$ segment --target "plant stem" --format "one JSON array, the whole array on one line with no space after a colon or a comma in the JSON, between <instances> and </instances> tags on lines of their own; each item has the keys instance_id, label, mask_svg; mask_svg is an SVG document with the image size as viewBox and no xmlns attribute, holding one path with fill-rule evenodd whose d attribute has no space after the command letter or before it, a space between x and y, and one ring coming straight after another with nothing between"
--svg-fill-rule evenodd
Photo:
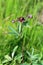
<instances>
[{"instance_id":1,"label":"plant stem","mask_svg":"<svg viewBox=\"0 0 43 65\"><path fill-rule=\"evenodd\" d=\"M22 49L23 61L24 63L24 56L25 46L26 34L27 30L26 30L23 36L24 36L23 39Z\"/></svg>"}]
</instances>

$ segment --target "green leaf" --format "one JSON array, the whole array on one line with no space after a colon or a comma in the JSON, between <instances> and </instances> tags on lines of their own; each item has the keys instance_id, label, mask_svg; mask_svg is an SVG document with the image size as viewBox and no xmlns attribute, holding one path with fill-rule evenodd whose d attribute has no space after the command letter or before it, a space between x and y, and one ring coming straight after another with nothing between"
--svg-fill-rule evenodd
<instances>
[{"instance_id":1,"label":"green leaf","mask_svg":"<svg viewBox=\"0 0 43 65\"><path fill-rule=\"evenodd\" d=\"M13 50L12 54L12 58L13 58L16 51L18 47L17 45Z\"/></svg>"},{"instance_id":2,"label":"green leaf","mask_svg":"<svg viewBox=\"0 0 43 65\"><path fill-rule=\"evenodd\" d=\"M23 23L19 22L18 29L19 33L23 32L22 31L22 24Z\"/></svg>"},{"instance_id":3,"label":"green leaf","mask_svg":"<svg viewBox=\"0 0 43 65\"><path fill-rule=\"evenodd\" d=\"M10 34L14 33L13 34L19 35L17 31L15 30L10 26L8 28L13 32L9 32Z\"/></svg>"},{"instance_id":4,"label":"green leaf","mask_svg":"<svg viewBox=\"0 0 43 65\"><path fill-rule=\"evenodd\" d=\"M10 61L12 61L12 59L9 55L5 55L5 60L1 63L6 63Z\"/></svg>"},{"instance_id":5,"label":"green leaf","mask_svg":"<svg viewBox=\"0 0 43 65\"><path fill-rule=\"evenodd\" d=\"M31 55L27 50L26 53L29 54L27 55L31 57Z\"/></svg>"},{"instance_id":6,"label":"green leaf","mask_svg":"<svg viewBox=\"0 0 43 65\"><path fill-rule=\"evenodd\" d=\"M10 61L13 59L8 55L5 55L5 59L6 59Z\"/></svg>"},{"instance_id":7,"label":"green leaf","mask_svg":"<svg viewBox=\"0 0 43 65\"><path fill-rule=\"evenodd\" d=\"M2 63L4 64L5 63L9 62L9 60L4 60Z\"/></svg>"},{"instance_id":8,"label":"green leaf","mask_svg":"<svg viewBox=\"0 0 43 65\"><path fill-rule=\"evenodd\" d=\"M24 59L22 59L22 54L19 54L13 59L16 60L19 62L17 63L22 63L20 62Z\"/></svg>"}]
</instances>

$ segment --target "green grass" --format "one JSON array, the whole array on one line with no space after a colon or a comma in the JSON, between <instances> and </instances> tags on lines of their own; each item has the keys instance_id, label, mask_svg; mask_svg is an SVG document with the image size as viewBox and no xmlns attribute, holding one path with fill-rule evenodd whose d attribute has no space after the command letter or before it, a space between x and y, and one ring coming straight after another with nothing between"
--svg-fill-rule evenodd
<instances>
[{"instance_id":1,"label":"green grass","mask_svg":"<svg viewBox=\"0 0 43 65\"><path fill-rule=\"evenodd\" d=\"M10 1L6 0L0 0L0 65L32 65L30 64L35 65L43 65L43 24L38 24L39 21L37 20L38 14L39 13L40 13L43 8L43 1L41 0L8 0ZM14 23L12 23L12 20L18 19L17 18L22 16L26 17L28 14L32 14L33 16L33 18L31 19L27 19L26 23L27 22L28 23L22 24L24 23L19 23L18 21ZM14 51L14 55L15 54L13 58L12 59L12 54ZM7 60L7 58L4 57L9 57L10 60ZM20 25L22 25L22 32L20 26ZM16 48L17 45L18 47L18 49L14 49ZM10 34L6 34L9 33L10 32ZM29 56L30 53L31 56ZM4 60L5 64L3 62ZM38 57L37 55L38 53ZM6 59L7 61L6 63ZM34 59L36 60L33 60Z\"/></svg>"}]
</instances>

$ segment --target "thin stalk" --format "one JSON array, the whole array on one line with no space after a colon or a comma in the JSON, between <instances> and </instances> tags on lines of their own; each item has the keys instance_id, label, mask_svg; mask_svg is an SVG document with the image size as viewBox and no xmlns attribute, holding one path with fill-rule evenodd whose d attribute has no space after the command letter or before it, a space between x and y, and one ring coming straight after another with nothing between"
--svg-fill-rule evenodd
<instances>
[{"instance_id":1,"label":"thin stalk","mask_svg":"<svg viewBox=\"0 0 43 65\"><path fill-rule=\"evenodd\" d=\"M22 49L23 61L24 63L24 57L25 45L26 36L27 28L24 34L23 40Z\"/></svg>"}]
</instances>

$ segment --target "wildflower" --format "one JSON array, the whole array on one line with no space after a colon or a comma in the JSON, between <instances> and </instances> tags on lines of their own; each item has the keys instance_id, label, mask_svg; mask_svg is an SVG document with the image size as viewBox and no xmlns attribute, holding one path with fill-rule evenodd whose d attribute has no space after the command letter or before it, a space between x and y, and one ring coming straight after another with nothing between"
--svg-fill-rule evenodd
<instances>
[{"instance_id":1,"label":"wildflower","mask_svg":"<svg viewBox=\"0 0 43 65\"><path fill-rule=\"evenodd\" d=\"M30 15L28 15L28 18L32 18L33 17L30 13Z\"/></svg>"},{"instance_id":2,"label":"wildflower","mask_svg":"<svg viewBox=\"0 0 43 65\"><path fill-rule=\"evenodd\" d=\"M16 20L12 20L12 23L16 22L14 21Z\"/></svg>"},{"instance_id":3,"label":"wildflower","mask_svg":"<svg viewBox=\"0 0 43 65\"><path fill-rule=\"evenodd\" d=\"M18 21L23 22L25 21L24 17L20 17L19 16Z\"/></svg>"}]
</instances>

